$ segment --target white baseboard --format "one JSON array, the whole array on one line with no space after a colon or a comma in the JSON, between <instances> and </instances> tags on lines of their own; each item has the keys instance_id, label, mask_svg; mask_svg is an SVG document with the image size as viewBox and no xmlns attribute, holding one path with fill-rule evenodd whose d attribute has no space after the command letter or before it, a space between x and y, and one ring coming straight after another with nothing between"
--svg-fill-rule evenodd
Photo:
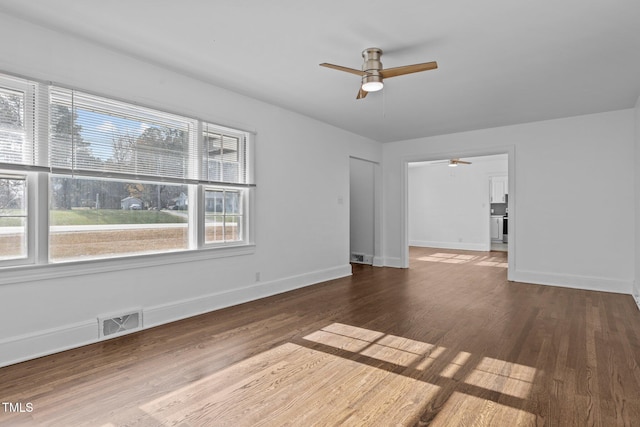
<instances>
[{"instance_id":1,"label":"white baseboard","mask_svg":"<svg viewBox=\"0 0 640 427\"><path fill-rule=\"evenodd\" d=\"M410 240L409 243L410 246L422 247L435 248L448 249L459 250L482 251L490 251L490 244L485 243L459 242L444 242L432 241Z\"/></svg>"},{"instance_id":2,"label":"white baseboard","mask_svg":"<svg viewBox=\"0 0 640 427\"><path fill-rule=\"evenodd\" d=\"M99 340L99 329L97 319L88 321L80 322L46 330L7 338L0 341L0 367L9 365L74 348L93 343Z\"/></svg>"},{"instance_id":3,"label":"white baseboard","mask_svg":"<svg viewBox=\"0 0 640 427\"><path fill-rule=\"evenodd\" d=\"M389 257L385 257L384 260L384 266L396 268L404 268L402 262L401 258Z\"/></svg>"},{"instance_id":4,"label":"white baseboard","mask_svg":"<svg viewBox=\"0 0 640 427\"><path fill-rule=\"evenodd\" d=\"M373 266L376 267L381 267L385 266L384 257L374 256L373 261Z\"/></svg>"},{"instance_id":5,"label":"white baseboard","mask_svg":"<svg viewBox=\"0 0 640 427\"><path fill-rule=\"evenodd\" d=\"M143 309L144 329L168 323L200 314L262 298L323 282L351 275L351 264L266 282L258 282L252 285L228 291L220 292L189 299ZM10 337L0 340L0 367L6 366L100 341L97 313L95 318L85 321L23 335Z\"/></svg>"},{"instance_id":6,"label":"white baseboard","mask_svg":"<svg viewBox=\"0 0 640 427\"><path fill-rule=\"evenodd\" d=\"M634 295L634 299L639 310L640 310L640 296L638 295Z\"/></svg>"},{"instance_id":7,"label":"white baseboard","mask_svg":"<svg viewBox=\"0 0 640 427\"><path fill-rule=\"evenodd\" d=\"M347 276L352 275L351 264L343 266L299 275L277 280L265 282L258 282L252 285L228 291L214 293L196 298L179 301L144 309L145 328L153 327L212 311L232 306L315 284Z\"/></svg>"},{"instance_id":8,"label":"white baseboard","mask_svg":"<svg viewBox=\"0 0 640 427\"><path fill-rule=\"evenodd\" d=\"M547 285L587 290L628 294L632 294L632 281L586 276L546 273L534 272L530 271L516 270L510 276L510 280L518 282Z\"/></svg>"}]
</instances>

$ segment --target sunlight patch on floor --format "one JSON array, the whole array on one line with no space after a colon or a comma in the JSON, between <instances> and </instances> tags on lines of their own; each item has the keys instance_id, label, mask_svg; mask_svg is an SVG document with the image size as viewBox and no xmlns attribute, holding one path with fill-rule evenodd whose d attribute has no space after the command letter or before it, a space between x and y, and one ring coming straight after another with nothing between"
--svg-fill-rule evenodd
<instances>
[{"instance_id":1,"label":"sunlight patch on floor","mask_svg":"<svg viewBox=\"0 0 640 427\"><path fill-rule=\"evenodd\" d=\"M458 264L465 264L470 263L477 266L508 268L508 264L504 258L505 257L498 257L483 255L455 254L457 253L437 253L426 256L418 257L414 259L419 261Z\"/></svg>"},{"instance_id":2,"label":"sunlight patch on floor","mask_svg":"<svg viewBox=\"0 0 640 427\"><path fill-rule=\"evenodd\" d=\"M355 327L338 323L335 323L304 337L304 339L347 351L364 355L379 360L402 366L409 366L430 355L437 348L433 345L405 338L373 331L365 330Z\"/></svg>"},{"instance_id":3,"label":"sunlight patch on floor","mask_svg":"<svg viewBox=\"0 0 640 427\"><path fill-rule=\"evenodd\" d=\"M488 266L493 267L508 268L508 263L507 263L500 259L492 260L490 259L485 261L481 261L475 264L475 265L480 266Z\"/></svg>"},{"instance_id":4,"label":"sunlight patch on floor","mask_svg":"<svg viewBox=\"0 0 640 427\"><path fill-rule=\"evenodd\" d=\"M312 350L292 343L288 343L248 359L143 405L139 407L163 425L227 425L232 426L293 425L404 425L414 422L425 406L440 391L438 386L320 351Z\"/></svg>"},{"instance_id":5,"label":"sunlight patch on floor","mask_svg":"<svg viewBox=\"0 0 640 427\"><path fill-rule=\"evenodd\" d=\"M249 358L140 406L142 410L162 425L231 425L235 426L286 425L413 425L435 400L443 399L444 404L430 425L444 426L462 420L464 425L519 425L532 421L533 414L480 397L491 391L521 399L528 398L536 372L534 368L487 357L480 359L467 352L462 351L452 354L444 347L368 329L339 323L333 323L304 337L304 340L333 348L328 351L316 346L312 348L293 343L287 343ZM433 365L437 360L444 367L436 380L460 384L465 383L479 389L477 396L473 390L461 394L448 387L445 395L442 385L415 378L417 373ZM376 360L404 367L402 372L386 368ZM360 356L355 360L335 352L339 350Z\"/></svg>"},{"instance_id":6,"label":"sunlight patch on floor","mask_svg":"<svg viewBox=\"0 0 640 427\"><path fill-rule=\"evenodd\" d=\"M334 323L320 330L308 335L304 339L359 354L396 365L409 367L422 371L427 369L442 356L446 348L427 343L338 323ZM484 357L478 362L472 362L472 353L461 351L450 357L450 361L439 374L441 378L453 380L457 373L460 378L454 379L482 389L500 393L522 399L528 398L536 372L535 368L488 357Z\"/></svg>"},{"instance_id":7,"label":"sunlight patch on floor","mask_svg":"<svg viewBox=\"0 0 640 427\"><path fill-rule=\"evenodd\" d=\"M460 368L464 366L467 362L471 355L470 353L466 352L459 352L453 360L443 370L440 375L447 378L453 378Z\"/></svg>"},{"instance_id":8,"label":"sunlight patch on floor","mask_svg":"<svg viewBox=\"0 0 640 427\"><path fill-rule=\"evenodd\" d=\"M530 426L537 425L535 415L528 412L498 403L494 401L458 392L454 392L449 398L433 420L429 425L432 427L448 427L453 425L468 426Z\"/></svg>"},{"instance_id":9,"label":"sunlight patch on floor","mask_svg":"<svg viewBox=\"0 0 640 427\"><path fill-rule=\"evenodd\" d=\"M471 374L464 379L466 383L523 399L529 396L536 371L534 368L491 358L485 357L477 366Z\"/></svg>"}]
</instances>

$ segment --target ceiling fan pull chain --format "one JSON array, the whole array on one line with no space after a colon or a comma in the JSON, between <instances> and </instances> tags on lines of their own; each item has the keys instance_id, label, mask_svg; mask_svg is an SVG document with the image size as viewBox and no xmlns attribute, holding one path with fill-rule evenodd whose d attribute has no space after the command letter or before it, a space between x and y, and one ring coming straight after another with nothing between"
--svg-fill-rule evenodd
<instances>
[{"instance_id":1,"label":"ceiling fan pull chain","mask_svg":"<svg viewBox=\"0 0 640 427\"><path fill-rule=\"evenodd\" d=\"M383 90L382 97L382 118L385 119L386 117L386 94Z\"/></svg>"}]
</instances>

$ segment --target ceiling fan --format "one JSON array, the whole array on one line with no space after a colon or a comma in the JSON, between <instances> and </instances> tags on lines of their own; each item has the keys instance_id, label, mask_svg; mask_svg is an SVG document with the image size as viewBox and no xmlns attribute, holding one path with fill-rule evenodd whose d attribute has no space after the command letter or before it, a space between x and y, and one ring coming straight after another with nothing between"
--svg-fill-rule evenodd
<instances>
[{"instance_id":1,"label":"ceiling fan","mask_svg":"<svg viewBox=\"0 0 640 427\"><path fill-rule=\"evenodd\" d=\"M461 160L458 158L453 158L453 159L438 161L430 162L428 163L435 164L446 164L450 167L456 167L459 165L468 165L472 164L472 162Z\"/></svg>"},{"instance_id":2,"label":"ceiling fan","mask_svg":"<svg viewBox=\"0 0 640 427\"><path fill-rule=\"evenodd\" d=\"M458 158L454 159L450 159L448 162L448 166L451 167L455 167L459 165L459 164L468 165L473 164L470 162L461 160Z\"/></svg>"},{"instance_id":3,"label":"ceiling fan","mask_svg":"<svg viewBox=\"0 0 640 427\"><path fill-rule=\"evenodd\" d=\"M362 77L362 83L357 95L356 99L362 99L370 92L380 91L383 87L383 79L419 72L436 69L438 64L435 61L392 68L384 69L380 60L382 54L382 50L378 48L368 48L363 51L362 55L364 62L362 66L362 70L326 63L318 64L321 66L358 75Z\"/></svg>"}]
</instances>

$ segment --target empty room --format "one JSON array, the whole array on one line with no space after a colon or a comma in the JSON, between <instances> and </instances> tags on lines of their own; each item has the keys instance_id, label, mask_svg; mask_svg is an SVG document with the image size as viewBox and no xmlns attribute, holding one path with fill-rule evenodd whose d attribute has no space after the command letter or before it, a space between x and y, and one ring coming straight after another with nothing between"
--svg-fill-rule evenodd
<instances>
[{"instance_id":1,"label":"empty room","mask_svg":"<svg viewBox=\"0 0 640 427\"><path fill-rule=\"evenodd\" d=\"M0 426L527 426L640 425L640 27L640 3L631 1L493 2L349 1L148 1L0 0Z\"/></svg>"}]
</instances>

